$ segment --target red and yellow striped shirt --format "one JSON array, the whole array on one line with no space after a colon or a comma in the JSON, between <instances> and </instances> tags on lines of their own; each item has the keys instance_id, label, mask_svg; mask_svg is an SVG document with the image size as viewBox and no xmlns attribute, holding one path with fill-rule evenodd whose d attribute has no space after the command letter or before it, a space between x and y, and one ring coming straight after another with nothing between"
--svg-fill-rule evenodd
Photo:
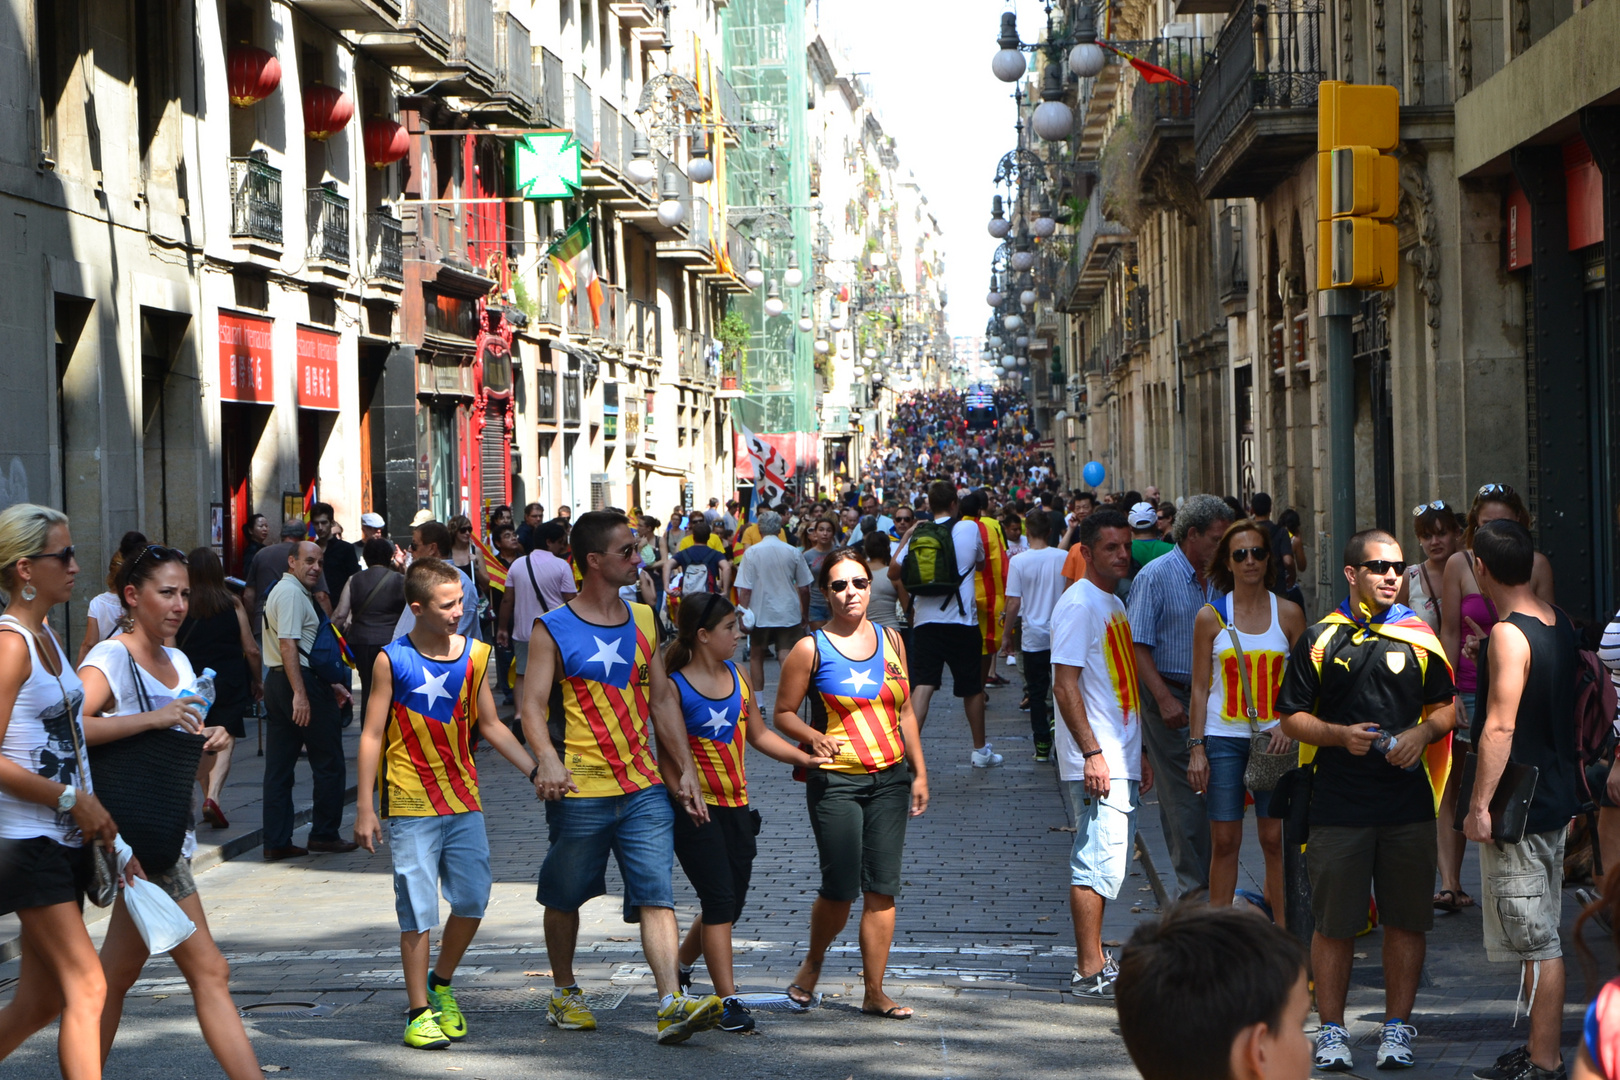
<instances>
[{"instance_id":1,"label":"red and yellow striped shirt","mask_svg":"<svg viewBox=\"0 0 1620 1080\"><path fill-rule=\"evenodd\" d=\"M446 662L425 657L405 635L384 648L391 667L392 698L383 751L378 764L378 785L382 816L440 816L481 810L476 769L471 749L471 728L477 721L477 696L487 671L491 646L466 638L462 656Z\"/></svg>"},{"instance_id":2,"label":"red and yellow striped shirt","mask_svg":"<svg viewBox=\"0 0 1620 1080\"><path fill-rule=\"evenodd\" d=\"M865 660L855 661L843 655L822 630L816 632L817 665L812 675L811 722L816 729L843 741L842 749L833 761L820 767L825 770L855 773L875 773L903 761L905 749L900 725L901 709L909 697L909 681L898 651L886 632L876 625L871 626L879 644Z\"/></svg>"},{"instance_id":3,"label":"red and yellow striped shirt","mask_svg":"<svg viewBox=\"0 0 1620 1080\"><path fill-rule=\"evenodd\" d=\"M975 573L975 601L982 641L982 656L996 653L1000 649L1002 632L1001 619L1005 611L1006 600L1005 593L1010 559L1000 523L986 515L973 520L978 527L984 554L984 563Z\"/></svg>"},{"instance_id":4,"label":"red and yellow striped shirt","mask_svg":"<svg viewBox=\"0 0 1620 1080\"><path fill-rule=\"evenodd\" d=\"M553 742L579 790L568 797L600 797L634 793L661 782L648 741L650 678L656 632L651 609L644 605L626 603L627 617L623 623L609 627L587 622L566 605L547 612L541 620L558 647L561 663L551 697L548 724Z\"/></svg>"},{"instance_id":5,"label":"red and yellow striped shirt","mask_svg":"<svg viewBox=\"0 0 1620 1080\"><path fill-rule=\"evenodd\" d=\"M680 694L682 711L705 802L710 805L737 807L748 805L744 757L746 746L746 726L752 691L733 663L727 661L733 680L733 690L726 699L714 699L702 694L679 672L672 675Z\"/></svg>"}]
</instances>

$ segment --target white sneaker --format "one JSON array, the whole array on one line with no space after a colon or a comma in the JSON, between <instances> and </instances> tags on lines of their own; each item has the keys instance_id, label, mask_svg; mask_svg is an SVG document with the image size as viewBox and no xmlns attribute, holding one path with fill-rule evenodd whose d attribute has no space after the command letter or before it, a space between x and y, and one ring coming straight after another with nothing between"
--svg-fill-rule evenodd
<instances>
[{"instance_id":1,"label":"white sneaker","mask_svg":"<svg viewBox=\"0 0 1620 1080\"><path fill-rule=\"evenodd\" d=\"M1313 1058L1313 1068L1325 1071L1346 1071L1352 1068L1353 1062L1345 1028L1337 1024L1323 1023L1320 1028L1317 1036Z\"/></svg>"},{"instance_id":2,"label":"white sneaker","mask_svg":"<svg viewBox=\"0 0 1620 1080\"><path fill-rule=\"evenodd\" d=\"M1415 1061L1411 1043L1417 1033L1414 1027L1397 1018L1385 1022L1381 1030L1380 1043L1375 1059L1375 1066L1382 1070L1414 1067Z\"/></svg>"},{"instance_id":3,"label":"white sneaker","mask_svg":"<svg viewBox=\"0 0 1620 1080\"><path fill-rule=\"evenodd\" d=\"M990 743L988 741L983 748L973 751L971 757L971 765L976 768L986 768L1001 765L1004 759L1002 755L994 752Z\"/></svg>"}]
</instances>

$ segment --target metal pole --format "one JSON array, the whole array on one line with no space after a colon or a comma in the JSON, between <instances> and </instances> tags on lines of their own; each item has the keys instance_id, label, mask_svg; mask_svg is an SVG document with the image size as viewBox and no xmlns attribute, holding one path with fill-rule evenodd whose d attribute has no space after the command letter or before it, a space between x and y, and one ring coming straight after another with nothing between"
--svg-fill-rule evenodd
<instances>
[{"instance_id":1,"label":"metal pole","mask_svg":"<svg viewBox=\"0 0 1620 1080\"><path fill-rule=\"evenodd\" d=\"M1356 531L1354 425L1356 408L1352 332L1352 321L1362 299L1359 289L1326 289L1324 317L1328 368L1330 461L1331 465L1330 540L1329 555L1341 548Z\"/></svg>"}]
</instances>

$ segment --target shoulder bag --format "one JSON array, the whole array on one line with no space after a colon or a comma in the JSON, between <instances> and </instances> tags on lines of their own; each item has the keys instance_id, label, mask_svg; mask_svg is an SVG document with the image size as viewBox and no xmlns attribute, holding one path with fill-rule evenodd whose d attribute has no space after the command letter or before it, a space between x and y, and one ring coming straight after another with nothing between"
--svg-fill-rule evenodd
<instances>
[{"instance_id":1,"label":"shoulder bag","mask_svg":"<svg viewBox=\"0 0 1620 1080\"><path fill-rule=\"evenodd\" d=\"M166 728L146 731L90 748L91 766L97 781L95 794L119 824L121 834L149 873L164 873L179 861L186 831L191 825L192 791L206 736ZM125 649L140 712L154 712L135 658Z\"/></svg>"},{"instance_id":2,"label":"shoulder bag","mask_svg":"<svg viewBox=\"0 0 1620 1080\"><path fill-rule=\"evenodd\" d=\"M537 579L533 569L532 555L525 558L525 564L534 594L542 609L542 613L549 613L550 607L538 586Z\"/></svg>"},{"instance_id":3,"label":"shoulder bag","mask_svg":"<svg viewBox=\"0 0 1620 1080\"><path fill-rule=\"evenodd\" d=\"M1235 603L1229 598L1231 621L1223 621L1236 656L1246 716L1251 732L1251 748L1244 774L1244 786L1252 792L1269 792L1275 789L1283 775L1299 765L1297 745L1284 752L1277 753L1270 750L1271 735L1260 731L1248 664L1235 623Z\"/></svg>"},{"instance_id":4,"label":"shoulder bag","mask_svg":"<svg viewBox=\"0 0 1620 1080\"><path fill-rule=\"evenodd\" d=\"M98 907L110 907L116 898L119 876L117 851L110 847L105 847L86 838L85 842L91 848L92 868L91 877L85 897ZM82 738L79 719L58 673L53 673L61 694L74 744L80 793L100 795L100 792L92 792L89 778L87 754ZM0 621L0 625L34 636L15 617L8 616ZM35 638L42 654L46 642ZM38 662L44 666L43 654ZM65 663L65 657L59 657L60 662Z\"/></svg>"},{"instance_id":5,"label":"shoulder bag","mask_svg":"<svg viewBox=\"0 0 1620 1080\"><path fill-rule=\"evenodd\" d=\"M1515 762L1510 759L1505 764L1489 806L1492 822L1492 839L1498 843L1517 844L1523 840L1527 828L1529 812L1539 779L1538 767ZM1478 754L1470 752L1465 758L1458 790L1456 810L1453 823L1454 829L1461 832L1470 809L1477 771Z\"/></svg>"}]
</instances>

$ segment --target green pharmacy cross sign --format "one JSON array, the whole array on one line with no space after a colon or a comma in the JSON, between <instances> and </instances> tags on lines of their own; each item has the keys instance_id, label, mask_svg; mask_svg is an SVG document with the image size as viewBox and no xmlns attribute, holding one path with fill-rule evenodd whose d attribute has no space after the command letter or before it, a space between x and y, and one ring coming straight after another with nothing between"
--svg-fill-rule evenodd
<instances>
[{"instance_id":1,"label":"green pharmacy cross sign","mask_svg":"<svg viewBox=\"0 0 1620 1080\"><path fill-rule=\"evenodd\" d=\"M519 193L529 199L560 199L572 197L582 191L581 166L581 147L571 130L526 134L515 141L516 186Z\"/></svg>"}]
</instances>

